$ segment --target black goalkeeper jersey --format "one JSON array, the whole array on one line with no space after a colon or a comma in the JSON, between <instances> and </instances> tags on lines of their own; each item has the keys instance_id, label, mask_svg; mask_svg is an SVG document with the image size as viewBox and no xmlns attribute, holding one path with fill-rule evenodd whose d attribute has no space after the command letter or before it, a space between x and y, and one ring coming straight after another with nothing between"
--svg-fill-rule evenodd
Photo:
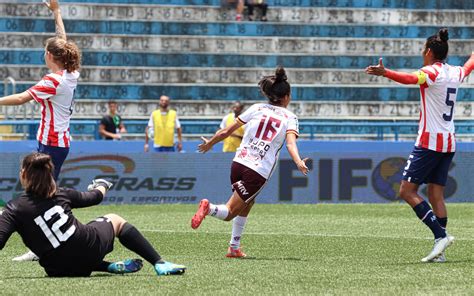
<instances>
[{"instance_id":1,"label":"black goalkeeper jersey","mask_svg":"<svg viewBox=\"0 0 474 296\"><path fill-rule=\"evenodd\" d=\"M88 245L94 243L95 239L94 234L89 231L87 225L83 225L72 215L72 208L82 208L98 204L103 200L103 195L99 190L95 190L88 192L80 192L70 189L66 189L60 188L54 196L49 199L34 197L24 193L18 198L7 203L0 215L0 251L4 247L7 241L15 231L19 233L25 245L39 257L41 266L54 264L54 261L60 260L63 254L73 254L87 249Z\"/></svg>"}]
</instances>

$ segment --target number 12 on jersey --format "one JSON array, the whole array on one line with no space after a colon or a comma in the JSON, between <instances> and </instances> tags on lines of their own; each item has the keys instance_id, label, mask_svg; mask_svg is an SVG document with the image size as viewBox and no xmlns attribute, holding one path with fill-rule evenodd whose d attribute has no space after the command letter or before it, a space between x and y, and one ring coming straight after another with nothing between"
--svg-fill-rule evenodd
<instances>
[{"instance_id":1,"label":"number 12 on jersey","mask_svg":"<svg viewBox=\"0 0 474 296\"><path fill-rule=\"evenodd\" d=\"M256 133L255 137L260 139L264 141L268 141L271 142L277 134L279 128L280 128L281 124L281 120L277 119L273 117L268 117L264 114L262 117Z\"/></svg>"},{"instance_id":2,"label":"number 12 on jersey","mask_svg":"<svg viewBox=\"0 0 474 296\"><path fill-rule=\"evenodd\" d=\"M68 215L64 214L64 209L60 206L57 205L45 212L43 216L39 216L34 219L35 222L41 229L54 248L59 248L60 242L64 242L68 240L71 235L75 233L76 227L77 226L73 225L64 233L59 229L68 221ZM49 228L46 222L53 218L57 214L59 215L59 219Z\"/></svg>"}]
</instances>

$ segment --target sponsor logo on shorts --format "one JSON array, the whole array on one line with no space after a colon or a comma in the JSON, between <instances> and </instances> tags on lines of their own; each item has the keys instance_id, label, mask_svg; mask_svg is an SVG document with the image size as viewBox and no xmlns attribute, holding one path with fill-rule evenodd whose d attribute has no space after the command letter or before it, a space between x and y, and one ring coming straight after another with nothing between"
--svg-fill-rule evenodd
<instances>
[{"instance_id":1,"label":"sponsor logo on shorts","mask_svg":"<svg viewBox=\"0 0 474 296\"><path fill-rule=\"evenodd\" d=\"M237 187L239 191L242 195L247 195L249 194L247 190L243 184L242 181L238 181L237 183L236 181Z\"/></svg>"}]
</instances>

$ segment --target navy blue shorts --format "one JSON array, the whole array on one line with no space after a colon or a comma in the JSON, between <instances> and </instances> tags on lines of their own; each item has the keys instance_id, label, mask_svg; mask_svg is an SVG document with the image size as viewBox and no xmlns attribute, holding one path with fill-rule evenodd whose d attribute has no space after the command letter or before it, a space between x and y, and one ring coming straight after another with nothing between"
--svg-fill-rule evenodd
<instances>
[{"instance_id":1,"label":"navy blue shorts","mask_svg":"<svg viewBox=\"0 0 474 296\"><path fill-rule=\"evenodd\" d=\"M448 172L455 153L454 152L448 153L442 153L423 148L415 147L408 159L406 167L404 169L403 176L403 180L420 185L424 183L431 183L445 186L447 181Z\"/></svg>"},{"instance_id":2,"label":"navy blue shorts","mask_svg":"<svg viewBox=\"0 0 474 296\"><path fill-rule=\"evenodd\" d=\"M175 148L174 146L168 147L160 146L162 147L154 147L154 151L157 152L175 152Z\"/></svg>"},{"instance_id":3,"label":"navy blue shorts","mask_svg":"<svg viewBox=\"0 0 474 296\"><path fill-rule=\"evenodd\" d=\"M51 157L54 167L54 179L57 181L58 178L61 170L61 168L69 152L69 148L60 147L56 147L44 145L43 144L39 142L37 151L41 153L47 154Z\"/></svg>"}]
</instances>

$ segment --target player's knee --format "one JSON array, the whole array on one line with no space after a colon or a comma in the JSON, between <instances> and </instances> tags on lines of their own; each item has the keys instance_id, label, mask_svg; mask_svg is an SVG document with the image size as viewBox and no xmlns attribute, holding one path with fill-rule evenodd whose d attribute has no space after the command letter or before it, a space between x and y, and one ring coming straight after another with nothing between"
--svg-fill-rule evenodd
<instances>
[{"instance_id":1,"label":"player's knee","mask_svg":"<svg viewBox=\"0 0 474 296\"><path fill-rule=\"evenodd\" d=\"M123 227L127 221L119 215L112 213L109 214L103 216L107 218L108 218L114 226L115 231L117 234L120 233Z\"/></svg>"},{"instance_id":2,"label":"player's knee","mask_svg":"<svg viewBox=\"0 0 474 296\"><path fill-rule=\"evenodd\" d=\"M413 194L413 191L405 186L402 185L400 188L399 193L400 198L404 199L402 200L406 200L410 199Z\"/></svg>"}]
</instances>

